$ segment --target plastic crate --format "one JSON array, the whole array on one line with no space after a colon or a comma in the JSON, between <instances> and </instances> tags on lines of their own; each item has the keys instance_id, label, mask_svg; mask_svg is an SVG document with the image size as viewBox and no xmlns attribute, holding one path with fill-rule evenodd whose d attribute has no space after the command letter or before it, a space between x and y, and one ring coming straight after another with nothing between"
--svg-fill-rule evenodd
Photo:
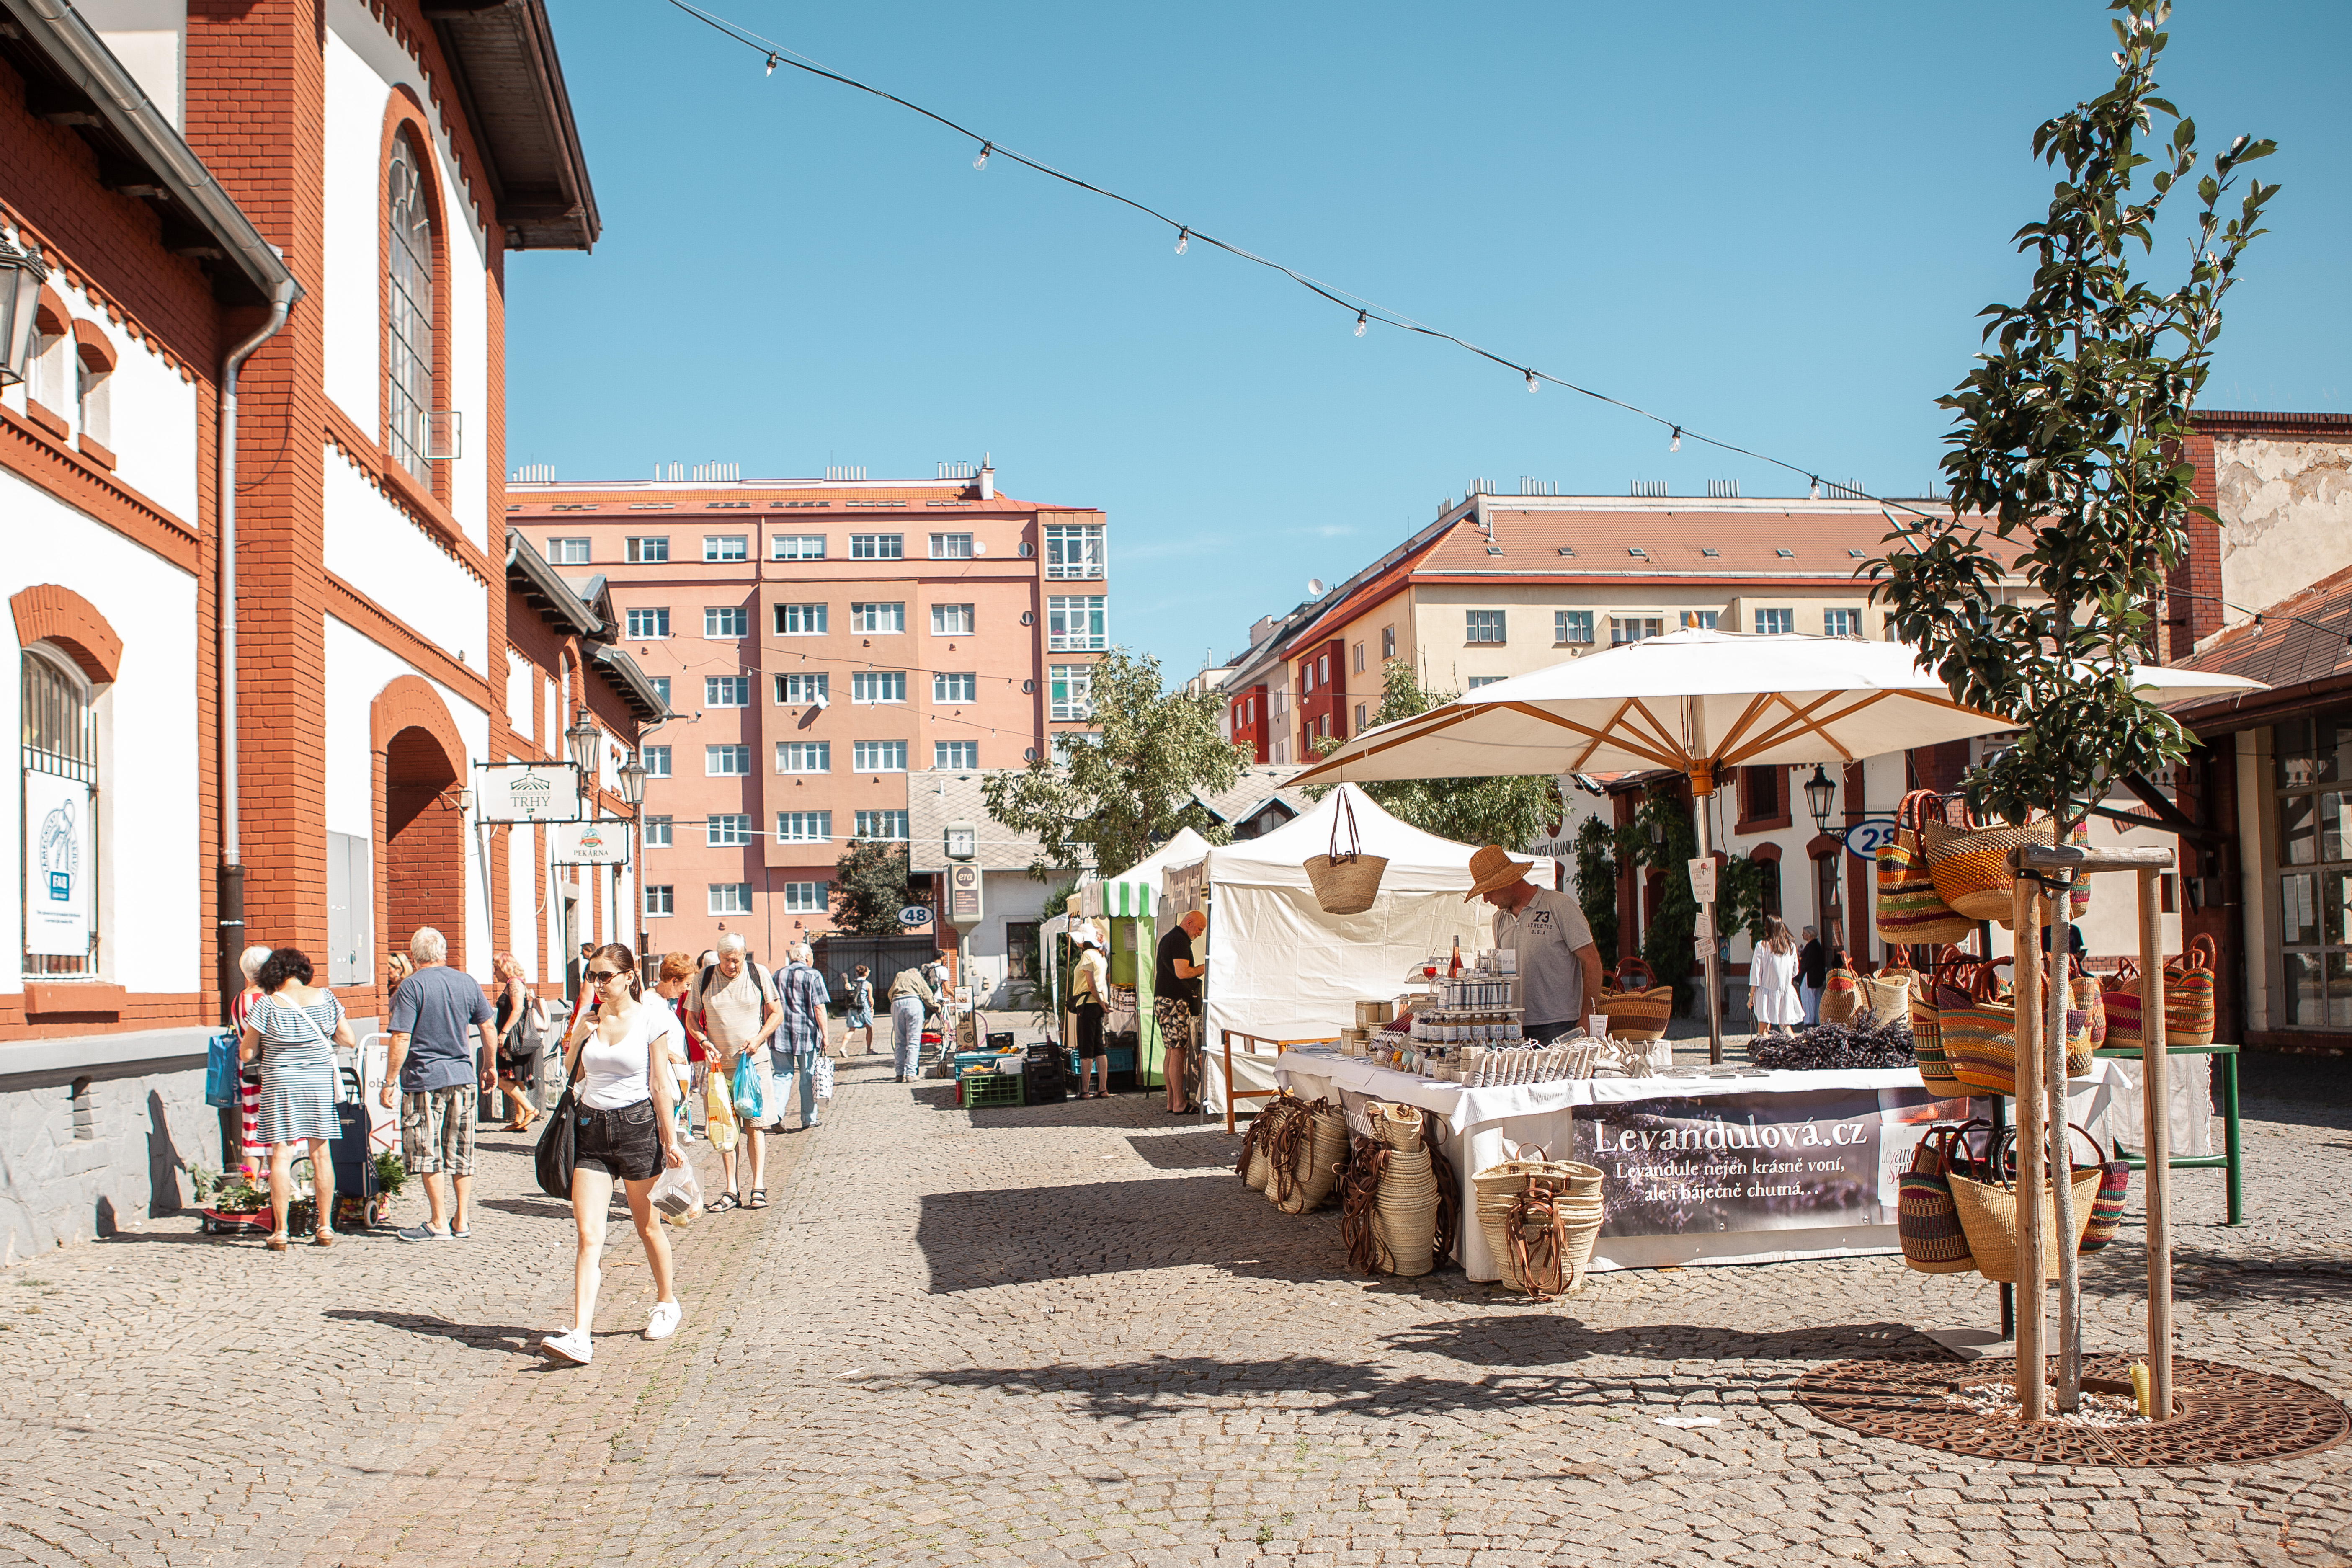
<instances>
[{"instance_id":1,"label":"plastic crate","mask_svg":"<svg viewBox=\"0 0 2352 1568\"><path fill-rule=\"evenodd\" d=\"M986 1073L966 1075L960 1079L960 1096L963 1106L975 1109L995 1106L1014 1106L1024 1104L1023 1076L1016 1074Z\"/></svg>"}]
</instances>

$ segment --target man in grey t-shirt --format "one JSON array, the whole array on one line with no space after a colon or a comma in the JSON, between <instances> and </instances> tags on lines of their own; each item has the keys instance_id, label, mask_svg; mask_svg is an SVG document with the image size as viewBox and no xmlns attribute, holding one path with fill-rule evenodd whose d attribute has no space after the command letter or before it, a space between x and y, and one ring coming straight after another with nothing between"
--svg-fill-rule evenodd
<instances>
[{"instance_id":1,"label":"man in grey t-shirt","mask_svg":"<svg viewBox=\"0 0 2352 1568\"><path fill-rule=\"evenodd\" d=\"M1470 869L1475 883L1467 897L1480 897L1496 909L1494 930L1496 948L1514 950L1523 994L1523 1031L1528 1038L1547 1044L1580 1024L1587 998L1597 997L1602 986L1598 948L1574 895L1539 888L1523 879L1533 863L1514 861L1497 846L1486 846L1473 856Z\"/></svg>"},{"instance_id":2,"label":"man in grey t-shirt","mask_svg":"<svg viewBox=\"0 0 2352 1568\"><path fill-rule=\"evenodd\" d=\"M430 1209L426 1222L397 1232L404 1242L467 1237L477 1093L494 1088L496 1051L493 1012L481 983L446 965L446 941L437 930L425 926L412 937L410 955L417 968L398 985L389 1015L390 1048L382 1103L390 1108L395 1080L400 1088L404 1165L421 1179ZM445 1171L453 1178L454 1206L445 1211L441 1175ZM478 1034L479 1057L472 1036Z\"/></svg>"}]
</instances>

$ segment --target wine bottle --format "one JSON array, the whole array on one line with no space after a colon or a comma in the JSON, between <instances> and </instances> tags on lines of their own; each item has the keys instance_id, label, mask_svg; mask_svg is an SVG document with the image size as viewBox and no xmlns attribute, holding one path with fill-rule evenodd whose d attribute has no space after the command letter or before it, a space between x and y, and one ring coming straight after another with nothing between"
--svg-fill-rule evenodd
<instances>
[{"instance_id":1,"label":"wine bottle","mask_svg":"<svg viewBox=\"0 0 2352 1568\"><path fill-rule=\"evenodd\" d=\"M1453 941L1452 953L1448 973L1449 979L1458 980L1463 972L1463 964L1460 949L1460 942L1457 934Z\"/></svg>"}]
</instances>

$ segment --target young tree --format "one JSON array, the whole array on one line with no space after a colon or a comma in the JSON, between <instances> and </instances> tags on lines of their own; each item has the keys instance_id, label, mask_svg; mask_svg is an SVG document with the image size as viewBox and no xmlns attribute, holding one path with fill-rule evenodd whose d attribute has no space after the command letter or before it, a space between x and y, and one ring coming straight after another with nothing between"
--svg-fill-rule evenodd
<instances>
[{"instance_id":1,"label":"young tree","mask_svg":"<svg viewBox=\"0 0 2352 1568\"><path fill-rule=\"evenodd\" d=\"M1041 757L1022 770L990 773L983 781L983 800L995 820L1039 839L1040 849L1029 875L1043 881L1055 869L1089 863L1106 878L1125 870L1184 826L1220 844L1231 836L1192 795L1220 793L1240 782L1246 754L1221 734L1222 700L1213 692L1163 692L1159 661L1114 647L1093 669L1090 691L1095 733L1067 733L1061 765Z\"/></svg>"},{"instance_id":2,"label":"young tree","mask_svg":"<svg viewBox=\"0 0 2352 1568\"><path fill-rule=\"evenodd\" d=\"M836 926L846 933L889 936L899 932L898 910L910 904L920 904L922 897L909 887L909 854L904 842L854 838L838 862L831 891Z\"/></svg>"},{"instance_id":3,"label":"young tree","mask_svg":"<svg viewBox=\"0 0 2352 1568\"><path fill-rule=\"evenodd\" d=\"M1475 777L1373 782L1360 786L1368 795L1398 818L1433 835L1472 846L1493 844L1514 850L1544 837L1561 811L1556 785L1550 778L1539 777ZM1382 700L1373 724L1384 724L1421 713L1452 700L1453 695L1423 689L1412 664L1402 658L1391 658L1382 667ZM1335 785L1309 785L1305 793L1318 800ZM1318 743L1325 755L1344 743L1335 739Z\"/></svg>"},{"instance_id":4,"label":"young tree","mask_svg":"<svg viewBox=\"0 0 2352 1568\"><path fill-rule=\"evenodd\" d=\"M1875 599L1891 607L1893 634L1917 646L1958 701L2017 720L2018 744L1969 773L1964 787L1974 808L2021 824L2036 811L2054 818L2059 841L2121 776L2153 773L2185 754L2182 727L2133 691L2132 667L2151 648L2155 603L2186 545L2184 521L2193 510L2192 467L2182 458L2193 404L2209 374L2225 294L2278 186L2250 180L2234 216L2222 212L2243 165L2275 148L2239 135L2199 178L2195 125L2158 93L2156 65L2168 41L2166 0L2114 0L2116 77L2110 90L2040 126L2033 153L2062 172L2044 217L2014 236L2035 271L2022 303L1990 305L1979 363L1941 404L1957 415L1943 461L1954 520L1898 526L1885 554L1865 564ZM2147 256L2164 203L2185 188L2196 193L2184 276L2162 289L2132 277L2133 255ZM2074 1408L2079 1384L2079 1292L2073 1247L2061 1244L2060 1409ZM1987 545L1987 532L2024 549L2015 564L2041 597L2011 599L1997 587L2004 568ZM2067 1170L2063 1072L2051 1075L2053 1171ZM2060 1237L2074 1235L2071 1192L2055 1182ZM2052 978L2063 994L2065 942L2055 942Z\"/></svg>"}]
</instances>

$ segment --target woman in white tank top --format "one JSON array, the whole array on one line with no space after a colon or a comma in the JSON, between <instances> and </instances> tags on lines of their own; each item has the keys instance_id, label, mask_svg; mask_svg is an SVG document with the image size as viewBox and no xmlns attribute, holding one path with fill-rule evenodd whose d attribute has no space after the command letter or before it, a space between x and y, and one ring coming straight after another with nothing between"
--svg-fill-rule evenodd
<instances>
[{"instance_id":1,"label":"woman in white tank top","mask_svg":"<svg viewBox=\"0 0 2352 1568\"><path fill-rule=\"evenodd\" d=\"M665 1339L676 1331L683 1312L675 1296L671 1250L653 1210L649 1194L661 1169L685 1163L673 1114L675 1081L668 1066L670 1035L680 1027L669 1006L643 999L634 954L625 946L607 943L583 963L583 981L595 994L597 1005L583 1011L567 1044L566 1078L577 1068L575 1158L571 1196L576 1228L574 1321L572 1327L542 1341L541 1352L556 1360L585 1365L593 1354L590 1334L599 1287L606 1215L614 1183L620 1180L653 1276L658 1298L644 1331L646 1339Z\"/></svg>"}]
</instances>

